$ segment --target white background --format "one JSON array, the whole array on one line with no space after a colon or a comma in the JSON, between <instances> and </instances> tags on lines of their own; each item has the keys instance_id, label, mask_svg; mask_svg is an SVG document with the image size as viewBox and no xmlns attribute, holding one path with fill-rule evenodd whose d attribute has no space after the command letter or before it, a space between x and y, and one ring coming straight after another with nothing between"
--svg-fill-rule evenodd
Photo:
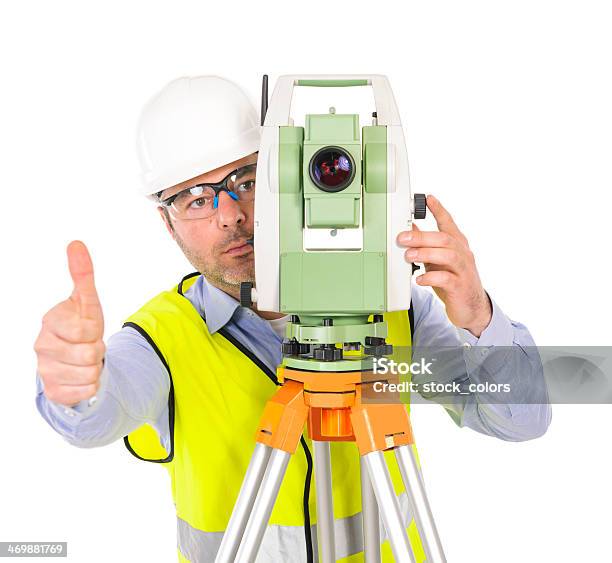
<instances>
[{"instance_id":1,"label":"white background","mask_svg":"<svg viewBox=\"0 0 612 563\"><path fill-rule=\"evenodd\" d=\"M1 7L0 159L2 170L2 332L0 510L0 541L68 541L71 561L175 561L175 523L167 473L155 465L135 461L119 443L98 450L80 450L68 445L45 424L34 407L35 359L32 348L44 312L71 292L64 247L74 237L86 241L93 255L108 335L117 330L124 318L152 295L176 282L190 268L166 233L154 209L141 198L134 144L135 123L143 103L169 80L187 74L219 74L234 80L257 96L261 74L308 73L387 73L398 101L407 137L413 191L437 194L465 232L476 255L483 283L510 318L526 323L539 345L609 345L610 341L610 209L612 205L612 40L609 4L603 1L485 1L265 3L145 2L36 2L24 0ZM552 426L543 438L528 443L505 443L455 426L439 406L415 407L413 421L431 499L449 562L572 561L610 561L609 511L612 504L610 440L611 407L554 407Z\"/></svg>"}]
</instances>

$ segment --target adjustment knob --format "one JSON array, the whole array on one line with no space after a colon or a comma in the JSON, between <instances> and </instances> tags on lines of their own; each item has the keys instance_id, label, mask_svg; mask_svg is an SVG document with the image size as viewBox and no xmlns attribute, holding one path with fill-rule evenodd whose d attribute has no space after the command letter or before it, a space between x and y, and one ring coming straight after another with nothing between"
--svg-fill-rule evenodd
<instances>
[{"instance_id":1,"label":"adjustment knob","mask_svg":"<svg viewBox=\"0 0 612 563\"><path fill-rule=\"evenodd\" d=\"M386 343L384 338L376 337L366 336L365 341L364 353L371 356L380 357L387 355L393 354L393 345Z\"/></svg>"},{"instance_id":2,"label":"adjustment knob","mask_svg":"<svg viewBox=\"0 0 612 563\"><path fill-rule=\"evenodd\" d=\"M369 356L380 357L390 355L393 353L393 345L384 343L385 344L367 345L364 348L364 353Z\"/></svg>"},{"instance_id":3,"label":"adjustment knob","mask_svg":"<svg viewBox=\"0 0 612 563\"><path fill-rule=\"evenodd\" d=\"M342 350L337 348L333 345L328 345L324 344L319 347L315 348L313 352L313 359L321 361L338 361L343 359L343 355Z\"/></svg>"},{"instance_id":4,"label":"adjustment knob","mask_svg":"<svg viewBox=\"0 0 612 563\"><path fill-rule=\"evenodd\" d=\"M297 355L298 349L298 344L295 338L291 340L285 339L282 343L282 354L285 356L292 356Z\"/></svg>"},{"instance_id":5,"label":"adjustment knob","mask_svg":"<svg viewBox=\"0 0 612 563\"><path fill-rule=\"evenodd\" d=\"M305 355L310 353L311 349L310 344L299 343L295 337L290 340L286 338L282 343L282 354L285 356L292 356Z\"/></svg>"},{"instance_id":6,"label":"adjustment knob","mask_svg":"<svg viewBox=\"0 0 612 563\"><path fill-rule=\"evenodd\" d=\"M427 208L426 199L426 195L421 193L415 193L414 196L414 219L425 219L426 215Z\"/></svg>"},{"instance_id":7,"label":"adjustment knob","mask_svg":"<svg viewBox=\"0 0 612 563\"><path fill-rule=\"evenodd\" d=\"M302 343L298 343L298 353L299 355L303 355L310 354L311 350L311 345Z\"/></svg>"}]
</instances>

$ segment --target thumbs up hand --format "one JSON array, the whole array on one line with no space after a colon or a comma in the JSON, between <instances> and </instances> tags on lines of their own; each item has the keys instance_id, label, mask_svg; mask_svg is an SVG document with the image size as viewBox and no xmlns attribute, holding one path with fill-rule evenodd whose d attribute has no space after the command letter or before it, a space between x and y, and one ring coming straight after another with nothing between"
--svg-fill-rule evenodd
<instances>
[{"instance_id":1,"label":"thumbs up hand","mask_svg":"<svg viewBox=\"0 0 612 563\"><path fill-rule=\"evenodd\" d=\"M41 330L34 346L38 362L38 372L44 384L44 393L51 401L68 406L72 406L83 400L92 398L99 389L99 383L105 349L103 340L104 324L102 310L94 283L93 265L87 248L81 241L72 241L67 248L69 269L74 285L74 290L68 299L59 303L44 315Z\"/></svg>"}]
</instances>

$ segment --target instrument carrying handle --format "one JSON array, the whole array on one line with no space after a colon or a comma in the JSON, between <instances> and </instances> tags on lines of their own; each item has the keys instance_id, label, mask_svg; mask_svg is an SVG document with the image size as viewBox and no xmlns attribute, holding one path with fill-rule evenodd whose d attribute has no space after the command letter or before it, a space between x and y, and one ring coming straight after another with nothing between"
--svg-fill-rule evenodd
<instances>
[{"instance_id":1,"label":"instrument carrying handle","mask_svg":"<svg viewBox=\"0 0 612 563\"><path fill-rule=\"evenodd\" d=\"M367 86L372 83L366 79L339 79L331 78L329 79L297 79L295 83L298 86L323 87L344 87L363 86Z\"/></svg>"}]
</instances>

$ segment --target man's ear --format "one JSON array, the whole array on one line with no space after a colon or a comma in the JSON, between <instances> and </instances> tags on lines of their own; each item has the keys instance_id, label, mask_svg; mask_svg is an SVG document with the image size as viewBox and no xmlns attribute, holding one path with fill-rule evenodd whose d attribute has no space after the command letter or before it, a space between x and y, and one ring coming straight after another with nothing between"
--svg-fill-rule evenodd
<instances>
[{"instance_id":1,"label":"man's ear","mask_svg":"<svg viewBox=\"0 0 612 563\"><path fill-rule=\"evenodd\" d=\"M170 218L167 211L164 207L158 205L157 209L169 233L172 237L174 240L174 229L170 221Z\"/></svg>"}]
</instances>

